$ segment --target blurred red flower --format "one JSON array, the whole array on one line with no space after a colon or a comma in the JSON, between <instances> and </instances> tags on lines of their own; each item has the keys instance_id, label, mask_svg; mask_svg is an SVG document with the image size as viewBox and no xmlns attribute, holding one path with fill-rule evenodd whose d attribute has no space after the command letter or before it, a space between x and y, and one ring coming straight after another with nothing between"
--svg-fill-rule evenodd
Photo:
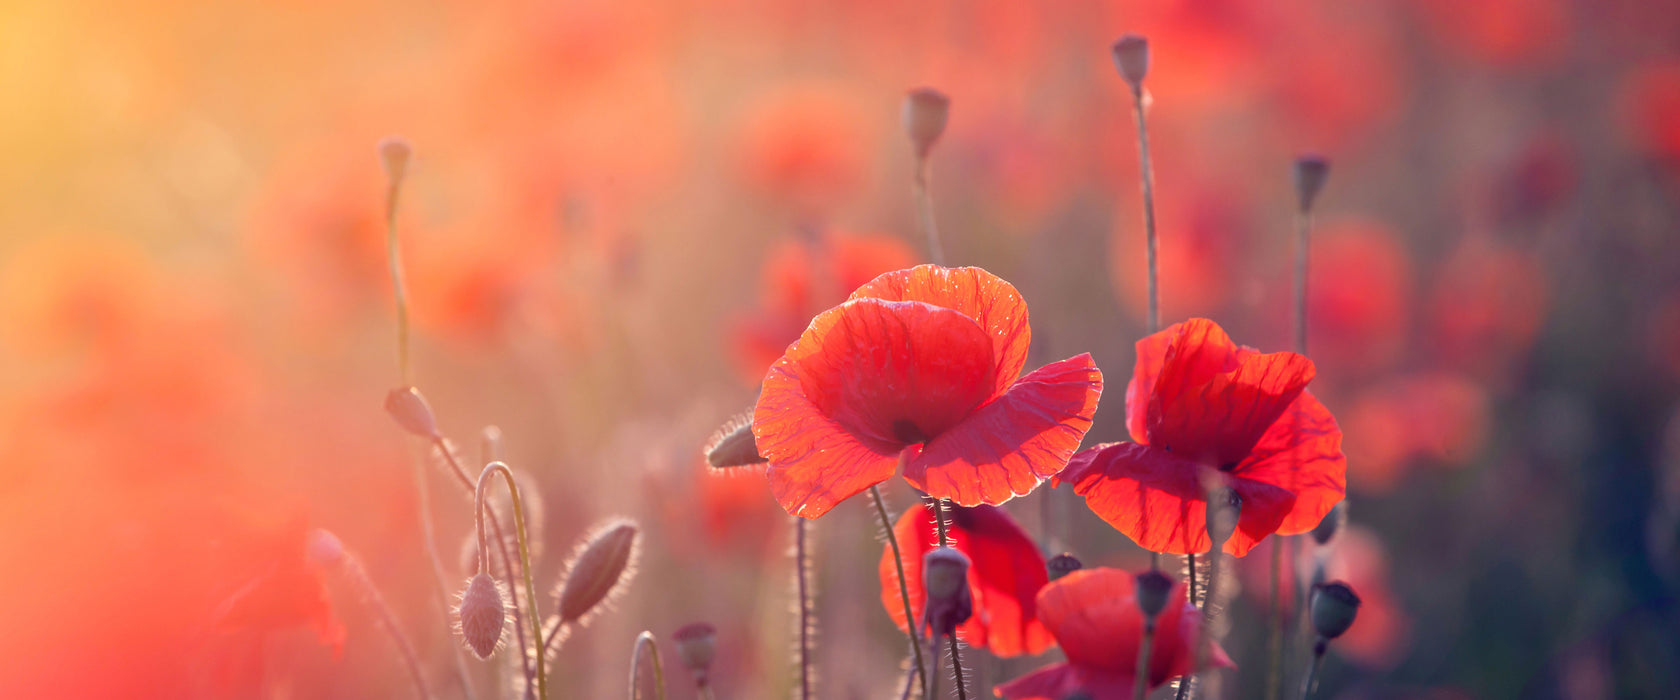
<instances>
[{"instance_id":1,"label":"blurred red flower","mask_svg":"<svg viewBox=\"0 0 1680 700\"><path fill-rule=\"evenodd\" d=\"M1528 352L1543 323L1550 296L1545 275L1535 255L1496 242L1485 237L1467 238L1443 263L1432 286L1430 335L1431 345L1445 364L1487 379L1507 379L1517 360Z\"/></svg>"},{"instance_id":2,"label":"blurred red flower","mask_svg":"<svg viewBox=\"0 0 1680 700\"><path fill-rule=\"evenodd\" d=\"M1115 569L1097 568L1077 571L1042 588L1035 599L1039 618L1066 653L1067 661L1046 666L993 689L998 696L1012 700L1061 700L1082 691L1094 700L1125 700L1132 697L1143 619L1135 599L1133 574ZM1175 585L1167 606L1158 617L1149 668L1148 688L1156 688L1172 678L1199 670L1194 667L1199 621L1199 610L1188 603L1186 585ZM1208 643L1207 667L1235 667L1223 649L1216 643Z\"/></svg>"},{"instance_id":3,"label":"blurred red flower","mask_svg":"<svg viewBox=\"0 0 1680 700\"><path fill-rule=\"evenodd\" d=\"M997 504L1031 491L1043 479L1062 470L1087 431L1101 393L1101 374L1087 353L1047 365L1017 380L1026 359L1030 336L1026 304L1012 285L984 270L923 265L882 275L853 293L851 300L819 315L766 375L752 426L776 499L790 514L817 518L842 500L890 477L902 461L905 480L935 498L953 500L962 505Z\"/></svg>"},{"instance_id":4,"label":"blurred red flower","mask_svg":"<svg viewBox=\"0 0 1680 700\"><path fill-rule=\"evenodd\" d=\"M333 612L322 567L308 558L308 528L303 518L295 518L278 532L258 539L249 545L256 562L255 568L247 573L241 584L227 596L215 614L217 628L224 630L278 631L297 627L307 627L313 630L322 644L331 648L336 656L342 651L346 631Z\"/></svg>"},{"instance_id":5,"label":"blurred red flower","mask_svg":"<svg viewBox=\"0 0 1680 700\"><path fill-rule=\"evenodd\" d=\"M1348 221L1329 225L1312 242L1312 264L1309 274L1308 312L1313 361L1332 375L1337 368L1356 373L1381 369L1395 359L1401 349L1409 323L1412 282L1409 257L1393 232L1384 225L1369 221Z\"/></svg>"},{"instance_id":6,"label":"blurred red flower","mask_svg":"<svg viewBox=\"0 0 1680 700\"><path fill-rule=\"evenodd\" d=\"M974 615L957 629L958 636L971 646L983 647L1000 657L1040 654L1055 642L1035 615L1035 595L1049 581L1044 559L1029 535L1001 508L983 505L972 507L952 506L946 529L951 546L967 555L971 563L968 573ZM926 597L922 579L923 556L937 545L937 527L932 509L920 504L901 515L894 530L900 544L912 614L908 619L921 622ZM900 629L908 631L891 548L884 546L879 566L882 603Z\"/></svg>"},{"instance_id":7,"label":"blurred red flower","mask_svg":"<svg viewBox=\"0 0 1680 700\"><path fill-rule=\"evenodd\" d=\"M1345 494L1346 459L1341 450L1342 434L1329 410L1304 390L1316 370L1309 359L1293 353L1261 354L1254 349L1235 345L1218 325L1206 319L1191 319L1138 341L1138 359L1127 392L1128 427L1135 442L1107 443L1080 452L1055 482L1070 482L1095 513L1148 550L1181 554L1206 551L1212 544L1205 528L1207 494L1212 486L1231 489L1242 499L1238 527L1223 550L1240 557L1270 533L1297 534L1313 528Z\"/></svg>"},{"instance_id":8,"label":"blurred red flower","mask_svg":"<svg viewBox=\"0 0 1680 700\"><path fill-rule=\"evenodd\" d=\"M1460 3L1449 0L1421 0L1416 5L1429 28L1438 37L1472 58L1499 67L1521 67L1535 64L1564 53L1571 25L1566 4L1560 0L1490 0L1472 3Z\"/></svg>"},{"instance_id":9,"label":"blurred red flower","mask_svg":"<svg viewBox=\"0 0 1680 700\"><path fill-rule=\"evenodd\" d=\"M1363 392L1346 415L1347 451L1360 467L1353 478L1353 486L1362 493L1387 491L1417 458L1427 458L1442 464L1465 464L1485 440L1489 418L1489 404L1486 389L1462 377L1444 372L1421 372L1389 379Z\"/></svg>"}]
</instances>

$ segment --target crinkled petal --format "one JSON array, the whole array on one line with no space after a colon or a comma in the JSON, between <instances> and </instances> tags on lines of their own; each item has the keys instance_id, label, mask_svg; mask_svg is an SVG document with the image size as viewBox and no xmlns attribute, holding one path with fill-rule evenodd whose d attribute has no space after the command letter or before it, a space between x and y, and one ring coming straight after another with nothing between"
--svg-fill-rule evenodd
<instances>
[{"instance_id":1,"label":"crinkled petal","mask_svg":"<svg viewBox=\"0 0 1680 700\"><path fill-rule=\"evenodd\" d=\"M1135 599L1134 576L1127 572L1106 567L1075 571L1043 587L1036 598L1038 618L1060 644L1069 662L1083 669L1094 669L1120 673L1134 671L1142 630L1142 618Z\"/></svg>"},{"instance_id":2,"label":"crinkled petal","mask_svg":"<svg viewBox=\"0 0 1680 700\"><path fill-rule=\"evenodd\" d=\"M1144 337L1135 343L1136 358L1132 377L1128 383L1126 396L1127 428L1134 442L1145 444L1149 442L1146 427L1146 419L1149 396L1153 389L1173 340L1182 330L1183 322Z\"/></svg>"},{"instance_id":3,"label":"crinkled petal","mask_svg":"<svg viewBox=\"0 0 1680 700\"><path fill-rule=\"evenodd\" d=\"M1155 644L1150 663L1150 688L1159 687L1172 679L1195 671L1218 667L1235 668L1234 664L1224 649L1215 640L1209 643L1208 655L1200 670L1194 667L1199 635L1201 610L1188 602L1188 588L1186 583L1180 581L1169 596L1169 603L1158 618Z\"/></svg>"},{"instance_id":4,"label":"crinkled petal","mask_svg":"<svg viewBox=\"0 0 1680 700\"><path fill-rule=\"evenodd\" d=\"M975 320L993 341L995 366L994 396L1005 391L1015 382L1026 362L1030 340L1027 306L1018 292L1011 284L983 269L973 267L949 268L926 264L912 268L885 273L859 288L853 293L852 298L876 298L894 301L917 301L955 310Z\"/></svg>"},{"instance_id":5,"label":"crinkled petal","mask_svg":"<svg viewBox=\"0 0 1680 700\"><path fill-rule=\"evenodd\" d=\"M1146 426L1150 444L1169 448L1182 456L1217 466L1233 467L1244 460L1257 441L1304 389L1315 373L1311 360L1294 353L1241 353L1219 326L1205 319L1194 319L1183 323L1164 360L1162 370L1148 399Z\"/></svg>"},{"instance_id":6,"label":"crinkled petal","mask_svg":"<svg viewBox=\"0 0 1680 700\"><path fill-rule=\"evenodd\" d=\"M1081 679L1081 674L1070 663L1055 663L1040 668L1016 679L995 686L993 691L996 696L1010 700L1062 700L1071 696L1075 693L1085 689ZM1112 700L1123 700L1120 696Z\"/></svg>"},{"instance_id":7,"label":"crinkled petal","mask_svg":"<svg viewBox=\"0 0 1680 700\"><path fill-rule=\"evenodd\" d=\"M948 431L936 436L908 465L904 475L910 483L935 498L950 499L962 505L997 504L1030 492L1044 479L1063 470L1089 428L1101 394L1103 377L1087 353L1042 367L1024 377L1009 390Z\"/></svg>"},{"instance_id":8,"label":"crinkled petal","mask_svg":"<svg viewBox=\"0 0 1680 700\"><path fill-rule=\"evenodd\" d=\"M1232 472L1243 479L1273 485L1296 494L1294 503L1276 530L1281 534L1298 534L1313 529L1345 495L1347 461L1341 447L1342 432L1328 409L1309 393L1303 392L1259 440L1248 459Z\"/></svg>"}]
</instances>

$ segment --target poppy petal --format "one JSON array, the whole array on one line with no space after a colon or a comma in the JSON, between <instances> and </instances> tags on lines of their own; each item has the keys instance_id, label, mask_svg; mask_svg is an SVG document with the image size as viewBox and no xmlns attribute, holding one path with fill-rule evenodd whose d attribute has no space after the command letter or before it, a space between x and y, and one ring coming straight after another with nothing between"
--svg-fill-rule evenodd
<instances>
[{"instance_id":1,"label":"poppy petal","mask_svg":"<svg viewBox=\"0 0 1680 700\"><path fill-rule=\"evenodd\" d=\"M1186 321L1169 350L1149 399L1145 421L1151 443L1214 466L1235 466L1243 460L1259 439L1311 380L1315 370L1310 360L1296 353L1241 353L1219 326L1203 318Z\"/></svg>"},{"instance_id":2,"label":"poppy petal","mask_svg":"<svg viewBox=\"0 0 1680 700\"><path fill-rule=\"evenodd\" d=\"M1180 581L1169 596L1170 603L1157 620L1155 645L1150 664L1150 688L1158 687L1173 678L1195 672L1195 658L1199 636L1201 610L1188 602L1188 584ZM1215 641L1211 641L1203 668L1236 668L1226 651Z\"/></svg>"},{"instance_id":3,"label":"poppy petal","mask_svg":"<svg viewBox=\"0 0 1680 700\"><path fill-rule=\"evenodd\" d=\"M789 513L815 519L845 498L892 476L901 448L949 429L986 399L991 368L991 341L972 320L955 311L921 303L857 299L820 314L767 373L755 411L753 429L761 455L769 460L768 475L774 496Z\"/></svg>"},{"instance_id":4,"label":"poppy petal","mask_svg":"<svg viewBox=\"0 0 1680 700\"><path fill-rule=\"evenodd\" d=\"M1148 444L1146 421L1149 395L1153 391L1169 348L1182 329L1184 323L1178 323L1138 340L1135 344L1136 357L1133 374L1127 386L1126 405L1128 431L1134 442Z\"/></svg>"},{"instance_id":5,"label":"poppy petal","mask_svg":"<svg viewBox=\"0 0 1680 700\"><path fill-rule=\"evenodd\" d=\"M993 691L996 696L1010 700L1061 700L1085 689L1077 670L1070 663L1055 663L1040 668L1016 679L995 686Z\"/></svg>"},{"instance_id":6,"label":"poppy petal","mask_svg":"<svg viewBox=\"0 0 1680 700\"><path fill-rule=\"evenodd\" d=\"M1003 393L1015 382L1026 362L1030 340L1027 306L1018 291L1006 281L983 269L974 267L949 268L926 264L908 269L885 273L859 288L853 293L852 298L875 298L892 301L917 301L955 310L971 318L985 330L994 343L995 378L992 396Z\"/></svg>"},{"instance_id":7,"label":"poppy petal","mask_svg":"<svg viewBox=\"0 0 1680 700\"><path fill-rule=\"evenodd\" d=\"M1063 470L1089 428L1101 394L1103 376L1087 353L1042 367L1024 377L1004 393L948 431L935 437L906 465L905 480L937 499L950 499L962 505L998 504L1029 492L1043 480Z\"/></svg>"},{"instance_id":8,"label":"poppy petal","mask_svg":"<svg viewBox=\"0 0 1680 700\"><path fill-rule=\"evenodd\" d=\"M1296 501L1291 493L1275 485L1213 470L1161 448L1135 443L1109 443L1082 451L1070 461L1069 468L1057 477L1057 483L1070 482L1095 514L1146 549L1161 553L1184 554L1206 552L1212 545L1206 529L1206 478L1219 480L1243 499L1237 528L1222 550L1234 556L1243 556L1263 538L1275 531Z\"/></svg>"},{"instance_id":9,"label":"poppy petal","mask_svg":"<svg viewBox=\"0 0 1680 700\"><path fill-rule=\"evenodd\" d=\"M1135 671L1135 662L1142 631L1142 617L1136 603L1133 574L1115 569L1095 568L1075 571L1043 587L1036 598L1037 612L1040 620L1060 644L1069 662L1083 669L1094 669L1120 673Z\"/></svg>"},{"instance_id":10,"label":"poppy petal","mask_svg":"<svg viewBox=\"0 0 1680 700\"><path fill-rule=\"evenodd\" d=\"M1345 497L1347 461L1341 447L1342 433L1333 416L1325 406L1309 393L1303 392L1283 414L1261 437L1248 459L1233 472L1242 479L1276 486L1295 494L1295 501L1277 529L1278 533L1288 535L1306 532L1317 526L1333 507Z\"/></svg>"}]
</instances>

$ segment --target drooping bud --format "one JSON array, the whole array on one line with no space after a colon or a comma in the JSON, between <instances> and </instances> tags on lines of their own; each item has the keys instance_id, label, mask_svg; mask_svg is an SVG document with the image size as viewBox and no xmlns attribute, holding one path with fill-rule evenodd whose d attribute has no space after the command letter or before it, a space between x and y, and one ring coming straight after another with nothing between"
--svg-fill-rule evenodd
<instances>
[{"instance_id":1,"label":"drooping bud","mask_svg":"<svg viewBox=\"0 0 1680 700\"><path fill-rule=\"evenodd\" d=\"M324 568L332 568L337 566L342 562L345 555L344 547L340 539L332 533L324 529L314 529L309 536L306 550L309 560Z\"/></svg>"},{"instance_id":2,"label":"drooping bud","mask_svg":"<svg viewBox=\"0 0 1680 700\"><path fill-rule=\"evenodd\" d=\"M388 392L383 407L403 429L416 436L434 440L440 437L431 408L417 388L411 386L394 389Z\"/></svg>"},{"instance_id":3,"label":"drooping bud","mask_svg":"<svg viewBox=\"0 0 1680 700\"><path fill-rule=\"evenodd\" d=\"M1346 520L1346 499L1336 504L1332 509L1311 532L1311 536L1316 543L1321 546L1327 545L1334 537Z\"/></svg>"},{"instance_id":4,"label":"drooping bud","mask_svg":"<svg viewBox=\"0 0 1680 700\"><path fill-rule=\"evenodd\" d=\"M723 469L764 463L768 461L758 453L755 436L752 430L752 412L748 411L732 419L721 427L708 442L705 448L705 453L709 464L714 468Z\"/></svg>"},{"instance_id":5,"label":"drooping bud","mask_svg":"<svg viewBox=\"0 0 1680 700\"><path fill-rule=\"evenodd\" d=\"M1166 608L1174 583L1173 579L1159 569L1150 569L1136 575L1135 586L1135 593L1138 606L1147 619L1153 620Z\"/></svg>"},{"instance_id":6,"label":"drooping bud","mask_svg":"<svg viewBox=\"0 0 1680 700\"><path fill-rule=\"evenodd\" d=\"M690 624L678 629L673 635L683 664L693 673L698 686L705 687L709 682L709 672L715 653L716 630L710 623L699 622Z\"/></svg>"},{"instance_id":7,"label":"drooping bud","mask_svg":"<svg viewBox=\"0 0 1680 700\"><path fill-rule=\"evenodd\" d=\"M904 126L910 138L918 158L926 158L945 130L948 118L950 100L946 95L934 89L924 87L910 91L907 95L904 103L902 115Z\"/></svg>"},{"instance_id":8,"label":"drooping bud","mask_svg":"<svg viewBox=\"0 0 1680 700\"><path fill-rule=\"evenodd\" d=\"M1347 631L1355 621L1361 602L1351 587L1340 581L1332 581L1314 586L1310 609L1311 622L1318 634L1325 639L1335 639Z\"/></svg>"},{"instance_id":9,"label":"drooping bud","mask_svg":"<svg viewBox=\"0 0 1680 700\"><path fill-rule=\"evenodd\" d=\"M626 586L634 574L633 565L638 552L637 543L639 528L634 522L626 519L615 519L599 525L580 543L567 567L565 575L557 591L557 605L561 621L568 624L583 619Z\"/></svg>"},{"instance_id":10,"label":"drooping bud","mask_svg":"<svg viewBox=\"0 0 1680 700\"><path fill-rule=\"evenodd\" d=\"M460 632L470 649L481 659L487 659L496 652L499 647L506 619L506 606L501 589L490 576L480 572L472 578L462 595L458 610L458 620Z\"/></svg>"},{"instance_id":11,"label":"drooping bud","mask_svg":"<svg viewBox=\"0 0 1680 700\"><path fill-rule=\"evenodd\" d=\"M1082 562L1077 558L1069 553L1064 553L1053 556L1046 564L1047 571L1050 581L1058 580L1072 572L1083 568Z\"/></svg>"},{"instance_id":12,"label":"drooping bud","mask_svg":"<svg viewBox=\"0 0 1680 700\"><path fill-rule=\"evenodd\" d=\"M938 634L950 635L955 633L955 628L972 617L972 596L967 578L970 562L967 556L952 547L938 547L925 554L923 561L923 579L926 601L924 616L931 630Z\"/></svg>"},{"instance_id":13,"label":"drooping bud","mask_svg":"<svg viewBox=\"0 0 1680 700\"><path fill-rule=\"evenodd\" d=\"M1298 198L1299 209L1301 213L1310 212L1317 197L1327 181L1329 164L1323 157L1312 155L1298 157L1294 165L1294 183Z\"/></svg>"},{"instance_id":14,"label":"drooping bud","mask_svg":"<svg viewBox=\"0 0 1680 700\"><path fill-rule=\"evenodd\" d=\"M1148 73L1150 60L1148 41L1145 37L1134 34L1125 34L1111 46L1112 57L1119 72L1134 90L1139 90Z\"/></svg>"},{"instance_id":15,"label":"drooping bud","mask_svg":"<svg viewBox=\"0 0 1680 700\"><path fill-rule=\"evenodd\" d=\"M1219 552L1234 533L1240 518L1242 504L1240 495L1233 489L1221 487L1211 493L1206 510L1206 525L1209 536L1212 541L1211 552Z\"/></svg>"},{"instance_id":16,"label":"drooping bud","mask_svg":"<svg viewBox=\"0 0 1680 700\"><path fill-rule=\"evenodd\" d=\"M379 152L383 168L389 181L394 185L401 182L404 178L412 153L412 149L409 143L403 138L399 136L388 136L379 142Z\"/></svg>"}]
</instances>

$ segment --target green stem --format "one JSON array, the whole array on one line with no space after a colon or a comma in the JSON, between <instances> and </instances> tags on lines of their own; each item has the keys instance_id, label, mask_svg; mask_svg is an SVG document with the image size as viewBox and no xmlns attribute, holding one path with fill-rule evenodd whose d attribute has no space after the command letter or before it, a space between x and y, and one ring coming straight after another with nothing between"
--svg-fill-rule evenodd
<instances>
[{"instance_id":1,"label":"green stem","mask_svg":"<svg viewBox=\"0 0 1680 700\"><path fill-rule=\"evenodd\" d=\"M477 483L476 493L480 562L482 567L488 562L487 545L485 540L484 513L488 505L485 496L486 486L495 472L501 474L510 493L514 509L516 532L520 553L520 563L526 592L528 609L533 621L531 627L534 637L534 648L540 650L544 648L542 627L536 599L525 514L521 497L511 469L501 462L490 462L481 473ZM547 700L546 672L543 654L538 654L535 659L538 700Z\"/></svg>"},{"instance_id":2,"label":"green stem","mask_svg":"<svg viewBox=\"0 0 1680 700\"><path fill-rule=\"evenodd\" d=\"M924 693L928 690L926 683L927 676L920 642L905 574L902 554L896 536L893 523L888 513L877 485L869 487L871 495L892 553L909 636L913 650L914 666L910 673L922 676Z\"/></svg>"},{"instance_id":3,"label":"green stem","mask_svg":"<svg viewBox=\"0 0 1680 700\"><path fill-rule=\"evenodd\" d=\"M500 514L494 504L486 502L485 509L488 513L491 535L496 542L502 576L512 584L514 559L508 548ZM528 683L535 677L524 632L525 621L515 592L512 608L515 627L515 636L520 648L521 669ZM442 454L459 482L476 498L476 485L459 462L445 439L441 436L434 439L434 446ZM489 554L480 538L480 571L496 576L496 571L483 563ZM531 623L535 626L541 626L541 620L534 607L529 610Z\"/></svg>"}]
</instances>

